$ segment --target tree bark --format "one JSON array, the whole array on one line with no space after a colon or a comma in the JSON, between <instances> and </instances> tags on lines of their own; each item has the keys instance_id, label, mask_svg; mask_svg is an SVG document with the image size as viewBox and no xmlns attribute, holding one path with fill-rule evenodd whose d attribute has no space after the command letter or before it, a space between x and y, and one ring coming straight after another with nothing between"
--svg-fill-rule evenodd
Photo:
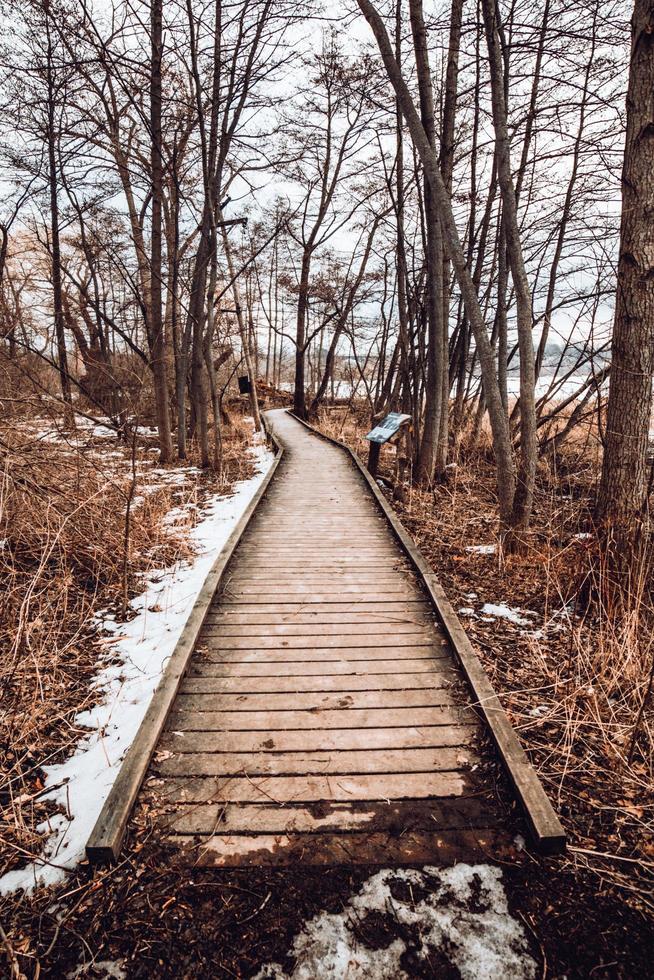
<instances>
[{"instance_id":1,"label":"tree bark","mask_svg":"<svg viewBox=\"0 0 654 980\"><path fill-rule=\"evenodd\" d=\"M48 178L50 205L52 268L53 306L58 368L63 400L65 404L67 424L73 424L72 397L66 346L62 283L59 211L58 194L55 119L56 103L53 58L53 48L50 27L51 10L47 1L44 8L46 19L47 55L47 130Z\"/></svg>"},{"instance_id":2,"label":"tree bark","mask_svg":"<svg viewBox=\"0 0 654 980\"><path fill-rule=\"evenodd\" d=\"M462 22L463 0L452 0L444 103L440 145L440 162L443 179L447 193L451 196L454 162L454 149L456 110L458 97L458 77ZM442 249L442 327L443 335L442 348L444 361L442 375L441 416L435 470L435 478L440 481L445 480L449 447L449 418L450 396L449 346L450 288L450 264L446 253ZM471 232L475 229L471 224Z\"/></svg>"},{"instance_id":3,"label":"tree bark","mask_svg":"<svg viewBox=\"0 0 654 980\"><path fill-rule=\"evenodd\" d=\"M305 250L302 260L299 284L296 326L296 341L293 412L301 419L305 419L307 414L306 409L305 379L306 345L306 327L310 270L311 260L311 254Z\"/></svg>"},{"instance_id":4,"label":"tree bark","mask_svg":"<svg viewBox=\"0 0 654 980\"><path fill-rule=\"evenodd\" d=\"M518 341L520 356L520 418L521 422L520 461L517 484L510 524L514 531L523 532L528 529L533 502L537 457L535 398L535 373L531 292L525 267L520 235L515 188L512 177L504 74L498 32L496 0L482 0L482 4L489 59L498 180L502 199L502 220L506 241L508 262L510 267L516 297Z\"/></svg>"},{"instance_id":5,"label":"tree bark","mask_svg":"<svg viewBox=\"0 0 654 980\"><path fill-rule=\"evenodd\" d=\"M428 486L432 483L435 468L441 420L441 406L443 390L442 376L445 366L443 338L443 253L441 228L434 194L429 180L425 177L424 192L427 273L426 278L428 338L424 425L420 445L417 473L418 480ZM422 4L422 0L410 0L409 6L417 73L421 121L431 148L435 151L436 143L436 132L432 82Z\"/></svg>"},{"instance_id":6,"label":"tree bark","mask_svg":"<svg viewBox=\"0 0 654 980\"><path fill-rule=\"evenodd\" d=\"M150 83L151 167L152 177L152 211L150 288L151 302L151 315L149 327L149 343L153 375L155 407L159 437L160 462L169 463L173 457L166 362L166 348L162 310L162 208L163 188L162 165L162 81L161 76L163 33L162 24L162 0L151 0L151 60Z\"/></svg>"},{"instance_id":7,"label":"tree bark","mask_svg":"<svg viewBox=\"0 0 654 980\"><path fill-rule=\"evenodd\" d=\"M622 181L622 211L615 318L613 327L611 372L604 456L597 508L598 516L603 526L603 545L613 586L624 596L640 566L643 521L647 510L647 458L654 363L654 239L652 235L652 216L654 209L654 1L636 0L631 25L631 58L627 98L627 129Z\"/></svg>"}]
</instances>

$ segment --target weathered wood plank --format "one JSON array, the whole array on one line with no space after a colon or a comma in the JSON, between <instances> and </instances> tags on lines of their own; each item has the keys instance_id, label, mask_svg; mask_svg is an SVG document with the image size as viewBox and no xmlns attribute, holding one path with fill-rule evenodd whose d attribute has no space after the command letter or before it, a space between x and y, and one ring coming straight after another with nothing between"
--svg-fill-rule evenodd
<instances>
[{"instance_id":1,"label":"weathered wood plank","mask_svg":"<svg viewBox=\"0 0 654 980\"><path fill-rule=\"evenodd\" d=\"M455 725L475 718L473 709L461 706L451 707L398 708L390 709L363 709L311 711L293 710L239 712L203 710L200 706L203 695L195 695L196 702L191 710L186 710L176 701L171 714L171 726L186 731L254 731L252 730L271 732L293 729L297 730L341 728L413 727L440 725Z\"/></svg>"},{"instance_id":2,"label":"weathered wood plank","mask_svg":"<svg viewBox=\"0 0 654 980\"><path fill-rule=\"evenodd\" d=\"M455 797L473 794L478 787L468 773L454 772L353 775L344 775L333 778L321 775L246 777L169 777L162 779L155 777L149 781L150 788L166 800L189 803L222 802L286 802L303 803L325 801L415 799Z\"/></svg>"},{"instance_id":3,"label":"weathered wood plank","mask_svg":"<svg viewBox=\"0 0 654 980\"><path fill-rule=\"evenodd\" d=\"M259 635L241 636L226 636L205 626L200 642L203 649L218 649L222 651L254 650L265 651L296 650L317 650L382 649L414 648L428 646L441 656L447 640L440 644L434 644L433 633L430 637L427 633L401 633L396 636L386 634L350 635L344 633L322 637L319 633L286 636L282 635L263 636Z\"/></svg>"},{"instance_id":4,"label":"weathered wood plank","mask_svg":"<svg viewBox=\"0 0 654 980\"><path fill-rule=\"evenodd\" d=\"M355 584L341 582L337 580L322 581L320 585L313 582L280 583L267 581L264 585L244 583L234 578L224 585L221 595L237 596L241 597L250 595L257 596L277 595L287 597L285 601L292 600L299 601L307 597L313 598L316 594L329 596L331 601L334 595L340 595L347 598L373 594L380 598L387 595L414 597L421 595L410 583L403 583L399 578L394 580L364 582Z\"/></svg>"},{"instance_id":5,"label":"weathered wood plank","mask_svg":"<svg viewBox=\"0 0 654 980\"><path fill-rule=\"evenodd\" d=\"M386 627L391 626L424 627L433 625L433 620L429 611L407 612L389 612L380 606L374 611L361 611L358 607L345 612L330 612L320 608L309 609L304 607L285 612L228 611L217 605L212 605L206 620L207 625L234 625L271 626L289 624L334 625L349 628L350 624L358 624L362 627Z\"/></svg>"},{"instance_id":6,"label":"weathered wood plank","mask_svg":"<svg viewBox=\"0 0 654 980\"><path fill-rule=\"evenodd\" d=\"M218 676L207 674L198 668L193 675L184 679L181 690L191 693L213 693L227 692L239 694L264 693L298 694L308 692L331 692L346 693L354 691L367 691L371 692L417 690L448 687L460 679L459 673L444 666L440 671L418 674L381 674L313 676L243 678L230 675Z\"/></svg>"},{"instance_id":7,"label":"weathered wood plank","mask_svg":"<svg viewBox=\"0 0 654 980\"><path fill-rule=\"evenodd\" d=\"M369 613L380 614L403 613L412 615L431 614L431 605L425 601L399 601L392 599L381 602L375 601L341 602L333 601L324 604L321 609L320 603L312 603L307 601L283 602L278 597L274 597L276 601L246 602L235 602L230 599L222 598L220 602L220 609L226 613L273 613L281 615L308 612L314 606L317 613L322 614L328 612L339 615L355 613L360 614Z\"/></svg>"},{"instance_id":8,"label":"weathered wood plank","mask_svg":"<svg viewBox=\"0 0 654 980\"><path fill-rule=\"evenodd\" d=\"M324 693L310 693L244 694L190 690L186 681L178 692L177 703L180 709L186 711L198 710L227 711L250 711L305 710L318 711L344 709L429 707L450 705L457 703L445 687L413 690Z\"/></svg>"},{"instance_id":9,"label":"weathered wood plank","mask_svg":"<svg viewBox=\"0 0 654 980\"><path fill-rule=\"evenodd\" d=\"M415 593L408 594L400 588L389 592L376 591L355 593L337 592L312 592L304 594L293 594L288 592L279 594L272 592L248 594L241 595L230 590L220 595L220 599L226 606L235 605L244 605L253 606L260 605L269 606L275 604L286 607L290 605L324 605L328 607L336 605L355 606L359 604L385 604L390 601L401 602L408 604L424 605L424 599Z\"/></svg>"},{"instance_id":10,"label":"weathered wood plank","mask_svg":"<svg viewBox=\"0 0 654 980\"><path fill-rule=\"evenodd\" d=\"M162 736L159 748L179 752L217 751L217 747L224 752L301 751L355 750L364 747L369 750L420 747L452 746L474 744L480 732L479 724L462 724L457 726L422 726L418 728L368 728L362 731L356 729L306 730L279 731L274 733L260 732L182 732L171 726Z\"/></svg>"},{"instance_id":11,"label":"weathered wood plank","mask_svg":"<svg viewBox=\"0 0 654 980\"><path fill-rule=\"evenodd\" d=\"M190 676L209 676L213 667L215 676L264 677L301 677L338 675L343 676L359 675L364 676L370 673L402 675L426 673L431 673L435 670L442 670L444 661L429 655L427 657L407 660L390 659L386 660L349 660L305 662L256 662L228 664L218 661L194 661L189 670Z\"/></svg>"},{"instance_id":12,"label":"weathered wood plank","mask_svg":"<svg viewBox=\"0 0 654 980\"><path fill-rule=\"evenodd\" d=\"M391 660L396 661L422 659L448 660L449 656L444 647L427 643L408 646L399 645L379 646L320 647L309 645L303 648L260 648L253 643L250 649L232 649L223 647L218 639L214 645L210 637L203 637L202 645L197 652L197 660L225 664L249 664L260 663L264 664L293 663L300 664L321 663L328 664L343 661L355 662L361 660L369 662Z\"/></svg>"},{"instance_id":13,"label":"weathered wood plank","mask_svg":"<svg viewBox=\"0 0 654 980\"><path fill-rule=\"evenodd\" d=\"M333 645L340 638L353 639L357 637L374 637L373 643L378 643L378 638L387 636L392 628L392 635L399 641L399 637L427 637L433 641L433 628L428 624L420 626L410 622L396 623L389 627L388 623L335 623L317 624L289 623L260 625L247 623L243 624L225 625L215 624L207 618L202 634L228 640L238 641L238 646L254 637L273 641L276 636L290 642L295 639L322 638L326 645Z\"/></svg>"},{"instance_id":14,"label":"weathered wood plank","mask_svg":"<svg viewBox=\"0 0 654 980\"><path fill-rule=\"evenodd\" d=\"M463 747L427 749L329 751L284 753L180 753L153 763L153 771L162 776L244 776L257 777L267 775L337 775L455 771L464 771L479 762L479 756Z\"/></svg>"}]
</instances>

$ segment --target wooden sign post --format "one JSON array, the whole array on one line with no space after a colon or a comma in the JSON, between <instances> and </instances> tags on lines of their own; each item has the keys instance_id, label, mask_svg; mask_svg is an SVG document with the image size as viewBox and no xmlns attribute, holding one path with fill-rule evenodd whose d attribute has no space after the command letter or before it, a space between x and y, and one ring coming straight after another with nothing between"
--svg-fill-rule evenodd
<instances>
[{"instance_id":1,"label":"wooden sign post","mask_svg":"<svg viewBox=\"0 0 654 980\"><path fill-rule=\"evenodd\" d=\"M365 437L370 443L367 469L374 478L377 473L381 446L396 437L400 431L410 423L411 415L394 412L384 417L379 424L372 429Z\"/></svg>"}]
</instances>

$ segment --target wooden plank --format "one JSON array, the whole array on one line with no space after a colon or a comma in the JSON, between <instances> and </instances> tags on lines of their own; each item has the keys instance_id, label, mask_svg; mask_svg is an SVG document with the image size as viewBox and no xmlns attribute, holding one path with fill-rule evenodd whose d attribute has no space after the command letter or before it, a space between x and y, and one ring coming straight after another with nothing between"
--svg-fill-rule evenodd
<instances>
[{"instance_id":1,"label":"wooden plank","mask_svg":"<svg viewBox=\"0 0 654 980\"><path fill-rule=\"evenodd\" d=\"M273 585L269 583L263 588L248 586L243 587L237 581L223 587L217 598L219 602L225 601L231 603L267 603L276 600L283 604L310 604L349 603L354 605L361 601L365 602L374 601L384 603L386 599L424 602L422 595L414 588L407 584L395 583L363 583L357 586L351 585L340 586L338 582L332 583L325 579L320 583L311 583L301 586Z\"/></svg>"},{"instance_id":2,"label":"wooden plank","mask_svg":"<svg viewBox=\"0 0 654 980\"><path fill-rule=\"evenodd\" d=\"M317 547L320 551L327 550L332 551L344 549L382 550L397 553L396 548L387 532L383 533L371 532L358 534L352 531L344 531L337 534L321 534L313 527L302 533L287 533L281 532L276 534L259 532L250 544L244 543L245 549L249 546L254 547L259 551L264 550L278 549L280 545L285 548L313 550Z\"/></svg>"},{"instance_id":3,"label":"wooden plank","mask_svg":"<svg viewBox=\"0 0 654 980\"><path fill-rule=\"evenodd\" d=\"M237 626L271 626L289 624L334 625L347 627L351 624L358 624L364 628L379 626L384 628L390 625L417 627L432 625L433 621L429 612L406 613L402 612L387 612L380 606L374 611L361 611L357 608L345 613L324 611L319 608L294 610L289 612L279 612L227 611L214 604L207 615L206 623L213 625Z\"/></svg>"},{"instance_id":4,"label":"wooden plank","mask_svg":"<svg viewBox=\"0 0 654 980\"><path fill-rule=\"evenodd\" d=\"M164 780L156 777L148 781L148 787L166 800L189 803L222 802L288 802L301 803L327 801L445 798L475 794L476 787L469 774L453 771L432 773L409 773L374 775L344 775L333 778L321 775L307 776L265 776L254 779L243 777L168 777Z\"/></svg>"},{"instance_id":5,"label":"wooden plank","mask_svg":"<svg viewBox=\"0 0 654 980\"><path fill-rule=\"evenodd\" d=\"M349 598L374 593L381 597L388 594L412 597L421 595L417 589L409 583L404 583L399 579L353 583L342 582L325 577L316 582L273 582L250 584L234 578L223 586L221 595L239 596L280 595L296 601L308 596L313 597L316 593L329 596L340 595Z\"/></svg>"},{"instance_id":6,"label":"wooden plank","mask_svg":"<svg viewBox=\"0 0 654 980\"><path fill-rule=\"evenodd\" d=\"M193 676L186 676L180 689L189 693L214 693L227 692L239 694L256 693L287 694L364 691L379 692L383 691L436 689L450 686L460 678L458 674L444 666L440 671L421 674L379 674L294 677L261 677L247 678L230 676L205 676L198 669Z\"/></svg>"},{"instance_id":7,"label":"wooden plank","mask_svg":"<svg viewBox=\"0 0 654 980\"><path fill-rule=\"evenodd\" d=\"M440 725L455 725L467 719L473 720L475 716L472 707L440 707L373 709L327 710L318 712L297 710L259 711L243 712L203 710L195 703L192 710L186 710L176 703L170 715L172 727L186 731L261 731L272 732L291 729L297 730L343 728L414 727ZM198 703L205 696L195 694Z\"/></svg>"},{"instance_id":8,"label":"wooden plank","mask_svg":"<svg viewBox=\"0 0 654 980\"><path fill-rule=\"evenodd\" d=\"M318 633L286 636L277 634L270 635L226 636L219 632L205 627L200 641L202 648L208 650L233 651L242 650L277 651L304 650L315 651L319 650L382 649L414 648L428 646L440 655L448 641L434 643L433 630L431 636L427 633L400 633L396 637L388 634L350 635L346 633L322 636Z\"/></svg>"},{"instance_id":9,"label":"wooden plank","mask_svg":"<svg viewBox=\"0 0 654 980\"><path fill-rule=\"evenodd\" d=\"M385 592L377 591L353 593L324 593L312 592L305 594L282 593L278 595L273 592L241 595L230 592L220 594L219 601L227 605L271 605L275 603L282 606L295 605L355 605L360 603L369 604L379 603L385 605L388 601L400 601L410 604L414 602L418 604L424 604L424 599L417 593L408 594L399 589L392 592Z\"/></svg>"},{"instance_id":10,"label":"wooden plank","mask_svg":"<svg viewBox=\"0 0 654 980\"><path fill-rule=\"evenodd\" d=\"M317 692L310 693L244 694L188 690L186 682L178 692L177 703L180 710L223 711L249 711L306 710L319 711L335 709L348 709L414 707L451 705L456 703L444 687L412 690L323 693Z\"/></svg>"},{"instance_id":11,"label":"wooden plank","mask_svg":"<svg viewBox=\"0 0 654 980\"><path fill-rule=\"evenodd\" d=\"M487 828L494 819L484 798L464 798L453 799L370 802L323 803L316 806L259 804L179 804L170 808L158 818L158 825L168 832L192 835L235 834L321 833L327 830L342 832L355 831L366 833L385 831L396 837L413 830L423 830L432 834L436 831L479 827Z\"/></svg>"},{"instance_id":12,"label":"wooden plank","mask_svg":"<svg viewBox=\"0 0 654 980\"><path fill-rule=\"evenodd\" d=\"M389 623L329 623L321 624L307 623L255 624L247 623L223 625L214 623L207 617L204 628L203 634L219 637L223 640L227 639L248 642L248 638L255 637L264 638L271 641L277 636L289 642L295 638L314 638L321 637L329 645L338 638L373 637L376 645L377 638L387 635L389 630ZM434 631L430 624L420 626L410 622L399 622L392 626L395 637L428 637L433 640Z\"/></svg>"},{"instance_id":13,"label":"wooden plank","mask_svg":"<svg viewBox=\"0 0 654 980\"><path fill-rule=\"evenodd\" d=\"M350 536L344 536L337 540L318 540L315 533L294 541L285 535L278 540L266 541L258 537L250 543L244 544L239 556L252 560L254 556L268 555L285 560L293 560L303 553L309 557L314 553L324 561L342 561L359 556L380 561L388 567L393 562L401 556L395 544L388 539L371 540L369 539L356 541Z\"/></svg>"},{"instance_id":14,"label":"wooden plank","mask_svg":"<svg viewBox=\"0 0 654 980\"><path fill-rule=\"evenodd\" d=\"M86 856L91 863L104 863L117 860L125 834L128 818L187 666L215 592L234 552L253 514L271 482L283 456L283 449L279 445L276 458L233 530L207 576L170 657L141 724L129 748L86 844Z\"/></svg>"},{"instance_id":15,"label":"wooden plank","mask_svg":"<svg viewBox=\"0 0 654 980\"><path fill-rule=\"evenodd\" d=\"M343 676L359 675L364 676L370 673L405 675L427 673L443 669L443 664L451 662L438 660L432 656L407 660L348 660L307 662L292 662L272 663L256 662L233 664L218 662L193 663L189 672L191 676L205 676L274 677L302 677L338 675Z\"/></svg>"},{"instance_id":16,"label":"wooden plank","mask_svg":"<svg viewBox=\"0 0 654 980\"><path fill-rule=\"evenodd\" d=\"M391 547L395 546L386 526L367 522L367 526L358 530L348 523L341 528L331 525L328 529L316 530L316 525L314 520L308 517L305 523L300 520L295 521L293 527L287 530L274 530L269 523L265 523L252 533L252 542L257 544L268 541L310 542L313 547L317 546L322 547L323 543L339 543L343 541L358 545L370 542L380 542ZM244 544L249 543L249 539L245 539Z\"/></svg>"},{"instance_id":17,"label":"wooden plank","mask_svg":"<svg viewBox=\"0 0 654 980\"><path fill-rule=\"evenodd\" d=\"M354 646L345 648L320 648L316 647L259 649L255 647L248 649L223 649L218 642L214 648L206 638L197 653L198 661L226 664L245 664L262 663L271 665L286 663L300 664L320 663L329 664L344 661L355 662L361 660L367 661L431 659L447 660L449 656L443 647L427 643L423 644L371 647Z\"/></svg>"},{"instance_id":18,"label":"wooden plank","mask_svg":"<svg viewBox=\"0 0 654 980\"><path fill-rule=\"evenodd\" d=\"M290 614L309 611L314 604L316 613L330 612L334 614L345 614L354 612L358 614L373 613L378 615L394 613L404 613L413 615L428 614L432 612L430 604L424 601L413 602L389 600L382 603L376 602L330 602L324 609L320 609L320 605L304 601L287 603L281 602L277 596L277 601L267 602L233 602L224 598L220 601L220 605L213 608L219 608L222 612L243 613L249 612L261 614L262 613Z\"/></svg>"},{"instance_id":19,"label":"wooden plank","mask_svg":"<svg viewBox=\"0 0 654 980\"><path fill-rule=\"evenodd\" d=\"M324 586L368 586L367 591L377 586L393 584L411 585L412 581L410 575L401 572L379 573L375 571L369 574L362 573L358 575L349 573L318 573L299 570L293 574L277 569L264 569L257 574L236 572L226 580L226 585L242 588L246 587L250 590L255 588L259 591L269 591L271 576L277 588L293 589L298 586L317 588L323 586L319 591L325 591ZM413 590L418 587L413 583Z\"/></svg>"},{"instance_id":20,"label":"wooden plank","mask_svg":"<svg viewBox=\"0 0 654 980\"><path fill-rule=\"evenodd\" d=\"M244 584L258 585L262 580L266 581L266 575L271 572L274 578L266 584L275 584L302 585L305 581L320 582L327 584L354 585L371 583L375 586L392 582L410 586L420 591L417 581L409 571L397 570L385 563L380 567L369 568L352 566L337 568L331 567L287 566L285 554L280 551L276 552L273 558L262 558L267 553L262 551L257 553L261 559L255 568L236 566L228 579ZM312 546L308 544L297 547L295 554L302 551L309 553Z\"/></svg>"},{"instance_id":21,"label":"wooden plank","mask_svg":"<svg viewBox=\"0 0 654 980\"><path fill-rule=\"evenodd\" d=\"M330 519L318 519L315 510L313 515L299 516L291 520L280 520L273 511L260 521L257 527L253 527L251 533L252 538L256 537L260 531L279 535L294 534L299 530L312 533L322 539L323 534L339 534L353 531L362 536L366 535L372 530L377 533L388 534L388 529L384 519L370 515L352 516L347 519L337 520L335 516Z\"/></svg>"},{"instance_id":22,"label":"wooden plank","mask_svg":"<svg viewBox=\"0 0 654 980\"><path fill-rule=\"evenodd\" d=\"M506 834L480 828L469 830L447 830L435 832L411 832L395 838L387 832L376 834L321 834L319 847L313 834L273 835L215 835L207 839L178 835L167 838L169 846L180 852L180 859L192 867L307 866L370 865L374 866L453 865L461 861L485 861L491 854L498 859L515 857L515 848Z\"/></svg>"},{"instance_id":23,"label":"wooden plank","mask_svg":"<svg viewBox=\"0 0 654 980\"><path fill-rule=\"evenodd\" d=\"M153 762L152 770L163 777L235 776L294 775L300 774L310 776L323 774L336 775L395 773L429 773L443 771L462 771L479 762L478 755L463 747L422 749L334 751L282 753L181 753Z\"/></svg>"},{"instance_id":24,"label":"wooden plank","mask_svg":"<svg viewBox=\"0 0 654 980\"><path fill-rule=\"evenodd\" d=\"M348 557L327 555L323 556L314 549L312 553L302 558L298 558L296 553L293 557L285 557L283 564L274 559L265 563L255 557L247 557L239 551L236 567L240 569L288 571L299 572L306 571L320 572L326 570L344 570L352 572L358 570L364 571L377 569L402 571L404 560L400 554L389 561L384 558L375 558L367 559L363 556L352 555ZM407 572L411 574L413 570L408 567Z\"/></svg>"},{"instance_id":25,"label":"wooden plank","mask_svg":"<svg viewBox=\"0 0 654 980\"><path fill-rule=\"evenodd\" d=\"M400 665L401 672L412 673L418 661L431 662L431 669L441 669L445 666L454 665L447 653L440 654L429 646L417 647L360 648L313 650L220 650L205 647L198 651L194 662L198 664L212 664L223 669L219 673L246 676L251 668L268 668L267 673L271 675L279 674L286 676L320 672L327 674L340 671L339 664L346 664L345 673L349 673L352 666L362 663L378 672L386 672L390 663ZM411 668L405 671L403 663L408 663Z\"/></svg>"},{"instance_id":26,"label":"wooden plank","mask_svg":"<svg viewBox=\"0 0 654 980\"><path fill-rule=\"evenodd\" d=\"M419 728L370 728L360 731L356 729L306 730L282 731L272 733L262 732L182 732L171 727L162 736L159 747L170 751L191 753L204 751L241 752L274 751L305 751L354 750L364 747L368 750L401 748L450 746L474 744L480 732L479 724L463 724L455 726L423 726Z\"/></svg>"}]
</instances>

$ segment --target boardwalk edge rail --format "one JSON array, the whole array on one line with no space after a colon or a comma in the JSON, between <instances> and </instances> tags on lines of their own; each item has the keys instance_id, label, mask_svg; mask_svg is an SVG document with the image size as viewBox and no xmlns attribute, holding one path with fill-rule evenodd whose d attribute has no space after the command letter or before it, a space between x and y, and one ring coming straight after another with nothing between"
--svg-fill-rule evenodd
<instances>
[{"instance_id":1,"label":"boardwalk edge rail","mask_svg":"<svg viewBox=\"0 0 654 980\"><path fill-rule=\"evenodd\" d=\"M189 662L214 595L219 586L226 568L241 538L266 491L279 465L284 451L267 422L262 416L267 439L274 447L276 454L269 470L229 537L207 576L171 655L134 739L126 753L117 776L86 844L86 857L91 864L116 863L123 843L130 814Z\"/></svg>"},{"instance_id":2,"label":"boardwalk edge rail","mask_svg":"<svg viewBox=\"0 0 654 980\"><path fill-rule=\"evenodd\" d=\"M459 619L434 572L380 490L376 482L351 448L344 443L319 431L290 410L292 416L316 436L344 450L350 457L370 489L376 502L387 519L397 539L414 566L427 591L483 716L524 813L533 843L539 852L545 854L563 853L566 847L566 835L547 795L517 736Z\"/></svg>"}]
</instances>

